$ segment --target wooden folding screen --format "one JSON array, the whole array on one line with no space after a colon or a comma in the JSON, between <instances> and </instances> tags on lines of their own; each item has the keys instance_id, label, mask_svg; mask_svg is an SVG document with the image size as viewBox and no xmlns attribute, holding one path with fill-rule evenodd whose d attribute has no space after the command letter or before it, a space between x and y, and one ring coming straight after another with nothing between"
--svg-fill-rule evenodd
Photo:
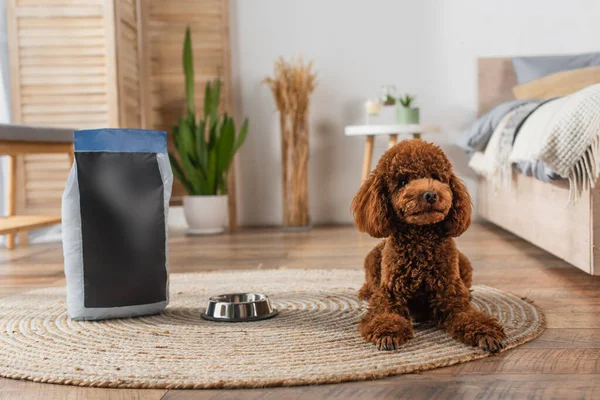
<instances>
[{"instance_id":1,"label":"wooden folding screen","mask_svg":"<svg viewBox=\"0 0 600 400\"><path fill-rule=\"evenodd\" d=\"M144 111L144 105L147 98L142 80L146 79L144 63L143 52L144 43L142 41L140 3L144 0L139 1L133 0L121 0L115 2L115 35L116 39L117 85L119 119L121 127L147 127Z\"/></svg>"},{"instance_id":2,"label":"wooden folding screen","mask_svg":"<svg viewBox=\"0 0 600 400\"><path fill-rule=\"evenodd\" d=\"M7 0L7 19L11 88L12 122L18 124L75 128L88 128L118 125L114 28L114 12L112 4L99 0ZM68 155L31 155L19 159L17 165L20 176L18 190L17 214L42 214L59 215L61 197L69 167Z\"/></svg>"},{"instance_id":3,"label":"wooden folding screen","mask_svg":"<svg viewBox=\"0 0 600 400\"><path fill-rule=\"evenodd\" d=\"M190 26L193 37L197 108L202 109L205 82L219 75L224 83L222 103L224 110L231 112L230 44L227 0L7 0L7 14L13 123L31 125L64 127L76 129L108 127L138 127L168 131L184 110L185 95L181 53L186 26ZM67 156L33 155L21 159L18 166L22 174L18 210L18 214L60 214L60 200L69 166ZM230 184L230 212L231 228L235 231L235 188ZM173 195L175 203L184 193L180 185L176 183Z\"/></svg>"}]
</instances>

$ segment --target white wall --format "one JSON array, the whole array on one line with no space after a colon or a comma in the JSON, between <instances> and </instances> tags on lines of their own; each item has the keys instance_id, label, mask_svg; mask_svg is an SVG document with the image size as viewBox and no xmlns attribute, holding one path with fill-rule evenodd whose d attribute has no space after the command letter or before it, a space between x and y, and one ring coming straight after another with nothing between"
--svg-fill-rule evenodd
<instances>
[{"instance_id":1,"label":"white wall","mask_svg":"<svg viewBox=\"0 0 600 400\"><path fill-rule=\"evenodd\" d=\"M343 126L362 121L362 101L378 94L380 84L395 84L399 91L417 94L423 122L440 124L445 132L434 139L447 151L458 172L474 192L474 178L466 165L466 157L452 144L453 138L476 115L476 59L480 57L570 53L600 51L600 2L592 0L565 1L479 0L369 0L263 0L259 1L231 0L232 59L235 97L238 117L249 116L251 129L239 157L238 180L241 223L245 225L280 225L282 218L278 116L268 88L259 82L272 72L273 62L281 55L288 57L302 53L306 59L313 59L319 74L319 86L314 94L311 111L310 209L314 224L350 222L349 204L360 183L363 139L343 137ZM386 148L386 140L382 138L376 144L376 160Z\"/></svg>"},{"instance_id":2,"label":"white wall","mask_svg":"<svg viewBox=\"0 0 600 400\"><path fill-rule=\"evenodd\" d=\"M432 0L231 0L232 62L237 115L249 117L251 126L247 141L240 153L238 171L239 213L243 225L276 225L282 223L278 116L268 88L259 82L272 72L273 62L281 55L288 57L302 53L306 59L314 59L320 82L313 98L311 113L310 206L313 223L350 222L349 204L360 183L363 139L343 137L343 126L361 121L363 99L378 95L380 84L396 84L399 91L417 93L423 121L440 124L445 132L434 139L445 148L459 173L474 192L474 181L461 151L451 145L453 136L476 115L476 61L477 57L568 53L600 51L600 2L592 0L565 1L471 0L436 1ZM6 24L4 20L5 0L0 0L0 68L7 84ZM386 149L386 140L382 137L376 144L375 159ZM0 92L0 122L7 117L3 112L7 94ZM0 160L0 187L3 187L2 164ZM0 195L0 213L4 202Z\"/></svg>"}]
</instances>

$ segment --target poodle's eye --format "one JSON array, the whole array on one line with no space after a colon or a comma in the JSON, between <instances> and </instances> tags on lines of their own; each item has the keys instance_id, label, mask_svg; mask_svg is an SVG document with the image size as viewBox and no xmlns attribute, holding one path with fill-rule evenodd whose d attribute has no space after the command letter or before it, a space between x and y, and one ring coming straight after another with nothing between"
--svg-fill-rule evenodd
<instances>
[{"instance_id":1,"label":"poodle's eye","mask_svg":"<svg viewBox=\"0 0 600 400\"><path fill-rule=\"evenodd\" d=\"M405 186L409 183L409 180L406 178L401 178L399 183L399 187L401 188Z\"/></svg>"},{"instance_id":2,"label":"poodle's eye","mask_svg":"<svg viewBox=\"0 0 600 400\"><path fill-rule=\"evenodd\" d=\"M440 175L432 174L431 177L434 180L441 181L440 177L438 176Z\"/></svg>"}]
</instances>

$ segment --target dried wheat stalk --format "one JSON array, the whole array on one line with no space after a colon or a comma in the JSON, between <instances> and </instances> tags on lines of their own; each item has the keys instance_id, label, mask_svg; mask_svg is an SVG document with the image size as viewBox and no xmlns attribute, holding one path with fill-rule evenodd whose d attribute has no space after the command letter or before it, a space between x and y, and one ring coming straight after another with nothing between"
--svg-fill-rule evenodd
<instances>
[{"instance_id":1,"label":"dried wheat stalk","mask_svg":"<svg viewBox=\"0 0 600 400\"><path fill-rule=\"evenodd\" d=\"M282 162L283 199L284 205L284 226L309 226L308 201L308 155L309 149L308 132L308 115L311 95L317 84L316 74L312 70L312 61L306 65L301 57L286 62L281 56L275 64L273 77L267 77L264 82L268 84L273 94L276 105L280 113Z\"/></svg>"}]
</instances>

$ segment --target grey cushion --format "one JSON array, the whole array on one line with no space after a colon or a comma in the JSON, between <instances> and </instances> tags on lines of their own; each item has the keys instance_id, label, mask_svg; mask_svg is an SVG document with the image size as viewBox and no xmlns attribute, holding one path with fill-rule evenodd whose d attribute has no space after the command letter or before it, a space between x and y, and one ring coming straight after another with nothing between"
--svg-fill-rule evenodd
<instances>
[{"instance_id":1,"label":"grey cushion","mask_svg":"<svg viewBox=\"0 0 600 400\"><path fill-rule=\"evenodd\" d=\"M530 101L527 100L516 100L499 104L469 125L465 130L461 132L457 139L457 145L469 154L479 151L483 151L491 137L495 129L506 114L517 107Z\"/></svg>"},{"instance_id":2,"label":"grey cushion","mask_svg":"<svg viewBox=\"0 0 600 400\"><path fill-rule=\"evenodd\" d=\"M41 127L18 125L14 125L0 124L0 140L19 141L41 141L48 142L71 143L73 142L73 129L59 128Z\"/></svg>"},{"instance_id":3,"label":"grey cushion","mask_svg":"<svg viewBox=\"0 0 600 400\"><path fill-rule=\"evenodd\" d=\"M584 54L553 56L523 57L516 57L512 58L513 68L516 75L518 84L523 84L554 73L564 71L600 65L600 53L586 53Z\"/></svg>"}]
</instances>

